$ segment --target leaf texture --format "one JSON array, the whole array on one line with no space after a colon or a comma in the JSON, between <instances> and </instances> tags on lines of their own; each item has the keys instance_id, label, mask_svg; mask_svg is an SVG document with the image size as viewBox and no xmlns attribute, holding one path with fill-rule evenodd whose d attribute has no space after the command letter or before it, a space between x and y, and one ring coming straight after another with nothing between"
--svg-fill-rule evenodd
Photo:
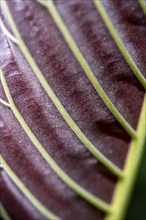
<instances>
[{"instance_id":1,"label":"leaf texture","mask_svg":"<svg viewBox=\"0 0 146 220\"><path fill-rule=\"evenodd\" d=\"M4 0L2 4L2 21L0 38L1 50L1 82L0 86L1 102L0 120L1 138L1 182L0 186L1 200L1 213L8 218L18 220L48 219L81 220L122 219L136 175L143 148L145 135L145 103L144 98L146 82L146 62L145 58L146 44L146 20L143 8L139 2L135 0L117 2L111 0L105 1L73 0L68 1L62 0L31 0L14 0L8 1Z\"/></svg>"}]
</instances>

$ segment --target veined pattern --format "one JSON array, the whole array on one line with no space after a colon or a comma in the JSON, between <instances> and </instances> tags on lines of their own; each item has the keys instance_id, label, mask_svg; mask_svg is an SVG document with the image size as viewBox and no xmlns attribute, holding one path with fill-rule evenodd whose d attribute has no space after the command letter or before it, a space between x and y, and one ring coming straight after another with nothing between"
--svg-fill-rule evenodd
<instances>
[{"instance_id":1,"label":"veined pattern","mask_svg":"<svg viewBox=\"0 0 146 220\"><path fill-rule=\"evenodd\" d=\"M1 98L1 103L7 106L11 105L10 106L14 114L25 131L35 146L42 155L53 169L67 185L73 189L77 193L86 200L94 206L98 208L107 213L106 219L118 218L120 212L120 216L122 216L128 195L120 198L120 194L123 189L128 193L136 174L135 168L139 162L142 152L145 133L144 134L145 126L144 118L145 116L145 105L146 99L144 102L141 114L137 131L134 130L129 124L121 115L112 103L98 82L88 64L81 53L78 48L58 13L52 1L37 1L42 3L49 11L61 32L68 45L71 49L74 55L82 67L95 88L107 106L115 117L127 132L132 138L129 152L124 170L121 170L97 150L82 132L72 119L55 94L43 76L43 75L21 37L6 2L4 2L7 15L12 29L14 33L15 37L5 30L5 34L15 43L17 42L25 57L28 62L39 80L42 86L57 108L70 127L89 150L101 163L119 178L113 199L112 205L107 204L103 201L88 192L81 187L69 177L65 173L46 152L33 133L29 128L23 118L20 114L15 105L12 98L3 73L2 74L2 83L8 99L9 103L7 103ZM144 87L146 86L145 80L136 65L127 52L125 47L121 42L117 34L109 20L104 9L100 3L98 4L95 0L95 3L102 17L110 32L118 46L122 45L120 49L124 57L136 76ZM42 210L40 204L33 202L32 196L30 196L29 199L37 209L38 208L48 219L52 217L58 219L58 217L53 214L48 210L45 210L44 206L42 206ZM15 175L10 169L6 162L2 159L3 165L10 170L10 176L17 185L18 180L17 177L13 179ZM20 184L21 192L25 188L25 193L27 190L24 186ZM134 154L138 155L135 161L133 157ZM130 174L131 178L127 179ZM131 166L131 161L134 163ZM139 148L135 149L137 145Z\"/></svg>"}]
</instances>

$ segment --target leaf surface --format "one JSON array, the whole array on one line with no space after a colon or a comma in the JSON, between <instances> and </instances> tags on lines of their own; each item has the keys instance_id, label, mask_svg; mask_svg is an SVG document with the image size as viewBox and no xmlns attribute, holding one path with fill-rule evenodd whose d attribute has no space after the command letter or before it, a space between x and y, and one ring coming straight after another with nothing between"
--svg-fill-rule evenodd
<instances>
[{"instance_id":1,"label":"leaf surface","mask_svg":"<svg viewBox=\"0 0 146 220\"><path fill-rule=\"evenodd\" d=\"M114 216L122 216L123 207L135 177L134 167L138 166L145 135L144 112L142 108L144 98L145 76L146 63L144 59L146 48L146 19L138 1L122 1L119 8L116 1L102 1L102 5L116 32L121 40L128 55L132 61L132 65L122 53L104 20L100 11L96 6L96 2L86 1L57 1L31 1L27 0L23 1L12 0L14 1L5 1L2 5L3 22L6 28L15 37L15 43L1 29L1 37L0 42L2 46L1 66L2 72L0 89L1 93L1 98L10 104L10 108L1 104L1 152L2 156L1 185L1 198L3 206L12 219L62 219L67 220L96 219L100 220L113 214L116 194L121 207L116 207L119 213ZM124 185L127 191L127 195L123 195L121 201L118 197L119 190L123 191ZM133 161L133 152L137 152L137 160ZM136 72L140 73L140 80ZM17 209L21 210L19 215Z\"/></svg>"}]
</instances>

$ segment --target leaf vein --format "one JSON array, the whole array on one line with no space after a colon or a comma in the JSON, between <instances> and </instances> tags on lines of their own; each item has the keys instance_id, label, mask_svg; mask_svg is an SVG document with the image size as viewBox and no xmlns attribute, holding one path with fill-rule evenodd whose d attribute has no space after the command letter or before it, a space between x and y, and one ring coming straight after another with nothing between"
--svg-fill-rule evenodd
<instances>
[{"instance_id":1,"label":"leaf vein","mask_svg":"<svg viewBox=\"0 0 146 220\"><path fill-rule=\"evenodd\" d=\"M1 74L2 84L7 97L11 106L11 108L15 116L29 138L40 153L46 161L50 166L65 183L73 190L88 202L90 203L97 208L98 208L106 212L109 212L110 210L110 205L103 201L84 189L77 183L68 176L57 164L53 159L47 152L43 147L39 141L29 127L20 113L17 108L13 100L6 82L6 81L2 71Z\"/></svg>"},{"instance_id":2,"label":"leaf vein","mask_svg":"<svg viewBox=\"0 0 146 220\"><path fill-rule=\"evenodd\" d=\"M47 219L57 220L61 219L58 217L49 210L35 197L23 183L12 170L2 156L1 157L1 161L3 168L12 180L20 190L25 196L33 205L36 209L40 211L46 218L47 216Z\"/></svg>"},{"instance_id":3,"label":"leaf vein","mask_svg":"<svg viewBox=\"0 0 146 220\"><path fill-rule=\"evenodd\" d=\"M96 7L105 24L105 25L110 33L117 46L125 59L127 63L133 72L136 77L144 88L146 89L146 80L139 69L131 56L128 52L122 40L116 30L112 23L112 22L107 14L107 13L101 1L99 1L93 0Z\"/></svg>"},{"instance_id":4,"label":"leaf vein","mask_svg":"<svg viewBox=\"0 0 146 220\"><path fill-rule=\"evenodd\" d=\"M19 42L19 46L26 59L31 67L42 86L56 107L64 119L77 136L90 152L108 169L114 174L119 177L123 177L123 173L122 170L107 158L97 149L95 147L90 141L84 134L76 124L68 113L55 94L44 77L42 73L36 63L25 44L18 31L6 1L3 1L4 7L5 5L5 10L7 14L8 18L14 33L17 38L18 42Z\"/></svg>"},{"instance_id":5,"label":"leaf vein","mask_svg":"<svg viewBox=\"0 0 146 220\"><path fill-rule=\"evenodd\" d=\"M46 7L54 20L54 21L59 29L68 45L79 63L85 72L85 73L92 84L94 88L101 98L105 104L106 106L114 116L121 125L132 138L136 138L136 134L134 130L131 126L124 118L116 108L104 91L102 87L99 83L97 79L91 69L87 62L83 56L75 42L64 23L57 10L52 0L50 1L43 1L35 0Z\"/></svg>"}]
</instances>

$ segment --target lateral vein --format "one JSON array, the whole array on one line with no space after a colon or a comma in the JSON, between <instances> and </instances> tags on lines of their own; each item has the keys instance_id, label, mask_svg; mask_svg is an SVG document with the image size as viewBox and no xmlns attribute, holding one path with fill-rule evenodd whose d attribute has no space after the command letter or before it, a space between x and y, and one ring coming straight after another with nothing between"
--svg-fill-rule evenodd
<instances>
[{"instance_id":1,"label":"lateral vein","mask_svg":"<svg viewBox=\"0 0 146 220\"><path fill-rule=\"evenodd\" d=\"M4 5L6 13L13 31L19 43L19 46L22 52L35 74L42 86L56 107L62 116L70 127L81 141L92 154L108 169L114 174L119 177L123 177L123 173L122 170L107 158L97 149L95 147L90 141L84 134L76 124L68 113L55 94L51 88L40 70L32 56L21 37L19 32L14 21L6 1L3 1L2 4ZM134 133L133 136L135 137Z\"/></svg>"},{"instance_id":2,"label":"lateral vein","mask_svg":"<svg viewBox=\"0 0 146 220\"><path fill-rule=\"evenodd\" d=\"M97 208L98 208L105 212L110 212L110 205L95 196L83 188L77 183L68 176L57 164L54 160L47 152L43 147L39 141L29 127L20 113L17 108L13 100L11 95L7 84L5 78L3 74L3 72L1 72L1 78L3 87L10 104L13 112L18 121L34 145L43 157L50 166L53 169L63 182L64 182L73 190L88 202Z\"/></svg>"},{"instance_id":3,"label":"lateral vein","mask_svg":"<svg viewBox=\"0 0 146 220\"><path fill-rule=\"evenodd\" d=\"M3 168L7 173L12 180L20 190L25 196L33 205L36 209L40 211L40 213L41 213L46 217L47 217L48 220L50 219L55 220L59 220L60 218L58 217L50 211L35 197L23 183L17 176L7 163L2 156L0 156L1 158L1 162L3 166Z\"/></svg>"},{"instance_id":4,"label":"lateral vein","mask_svg":"<svg viewBox=\"0 0 146 220\"><path fill-rule=\"evenodd\" d=\"M140 4L141 8L146 16L146 1L144 0L138 0L139 4Z\"/></svg>"},{"instance_id":5,"label":"lateral vein","mask_svg":"<svg viewBox=\"0 0 146 220\"><path fill-rule=\"evenodd\" d=\"M16 38L9 32L3 23L1 19L0 22L0 26L3 32L10 40L16 44L18 44L18 42Z\"/></svg>"},{"instance_id":6,"label":"lateral vein","mask_svg":"<svg viewBox=\"0 0 146 220\"><path fill-rule=\"evenodd\" d=\"M6 102L6 101L1 98L0 99L0 103L5 106L8 107L10 107L10 104Z\"/></svg>"},{"instance_id":7,"label":"lateral vein","mask_svg":"<svg viewBox=\"0 0 146 220\"><path fill-rule=\"evenodd\" d=\"M6 220L12 220L9 215L5 208L4 207L2 203L0 203L0 213L2 218Z\"/></svg>"},{"instance_id":8,"label":"lateral vein","mask_svg":"<svg viewBox=\"0 0 146 220\"><path fill-rule=\"evenodd\" d=\"M137 78L143 87L146 89L146 80L139 69L131 56L128 52L123 42L113 25L112 22L107 14L107 13L103 5L102 6L102 1L93 0L96 7L105 24L107 28L114 40L117 46L125 59L127 63L130 67L134 74Z\"/></svg>"},{"instance_id":9,"label":"lateral vein","mask_svg":"<svg viewBox=\"0 0 146 220\"><path fill-rule=\"evenodd\" d=\"M134 129L131 126L124 118L116 108L104 91L102 87L99 83L93 72L75 42L64 23L55 6L52 0L46 1L48 0L44 1L36 0L36 1L45 6L48 10L61 33L76 58L80 65L83 69L88 78L92 84L94 88L101 98L105 104L106 106L111 112L120 124L132 138L136 138L136 134Z\"/></svg>"}]
</instances>

